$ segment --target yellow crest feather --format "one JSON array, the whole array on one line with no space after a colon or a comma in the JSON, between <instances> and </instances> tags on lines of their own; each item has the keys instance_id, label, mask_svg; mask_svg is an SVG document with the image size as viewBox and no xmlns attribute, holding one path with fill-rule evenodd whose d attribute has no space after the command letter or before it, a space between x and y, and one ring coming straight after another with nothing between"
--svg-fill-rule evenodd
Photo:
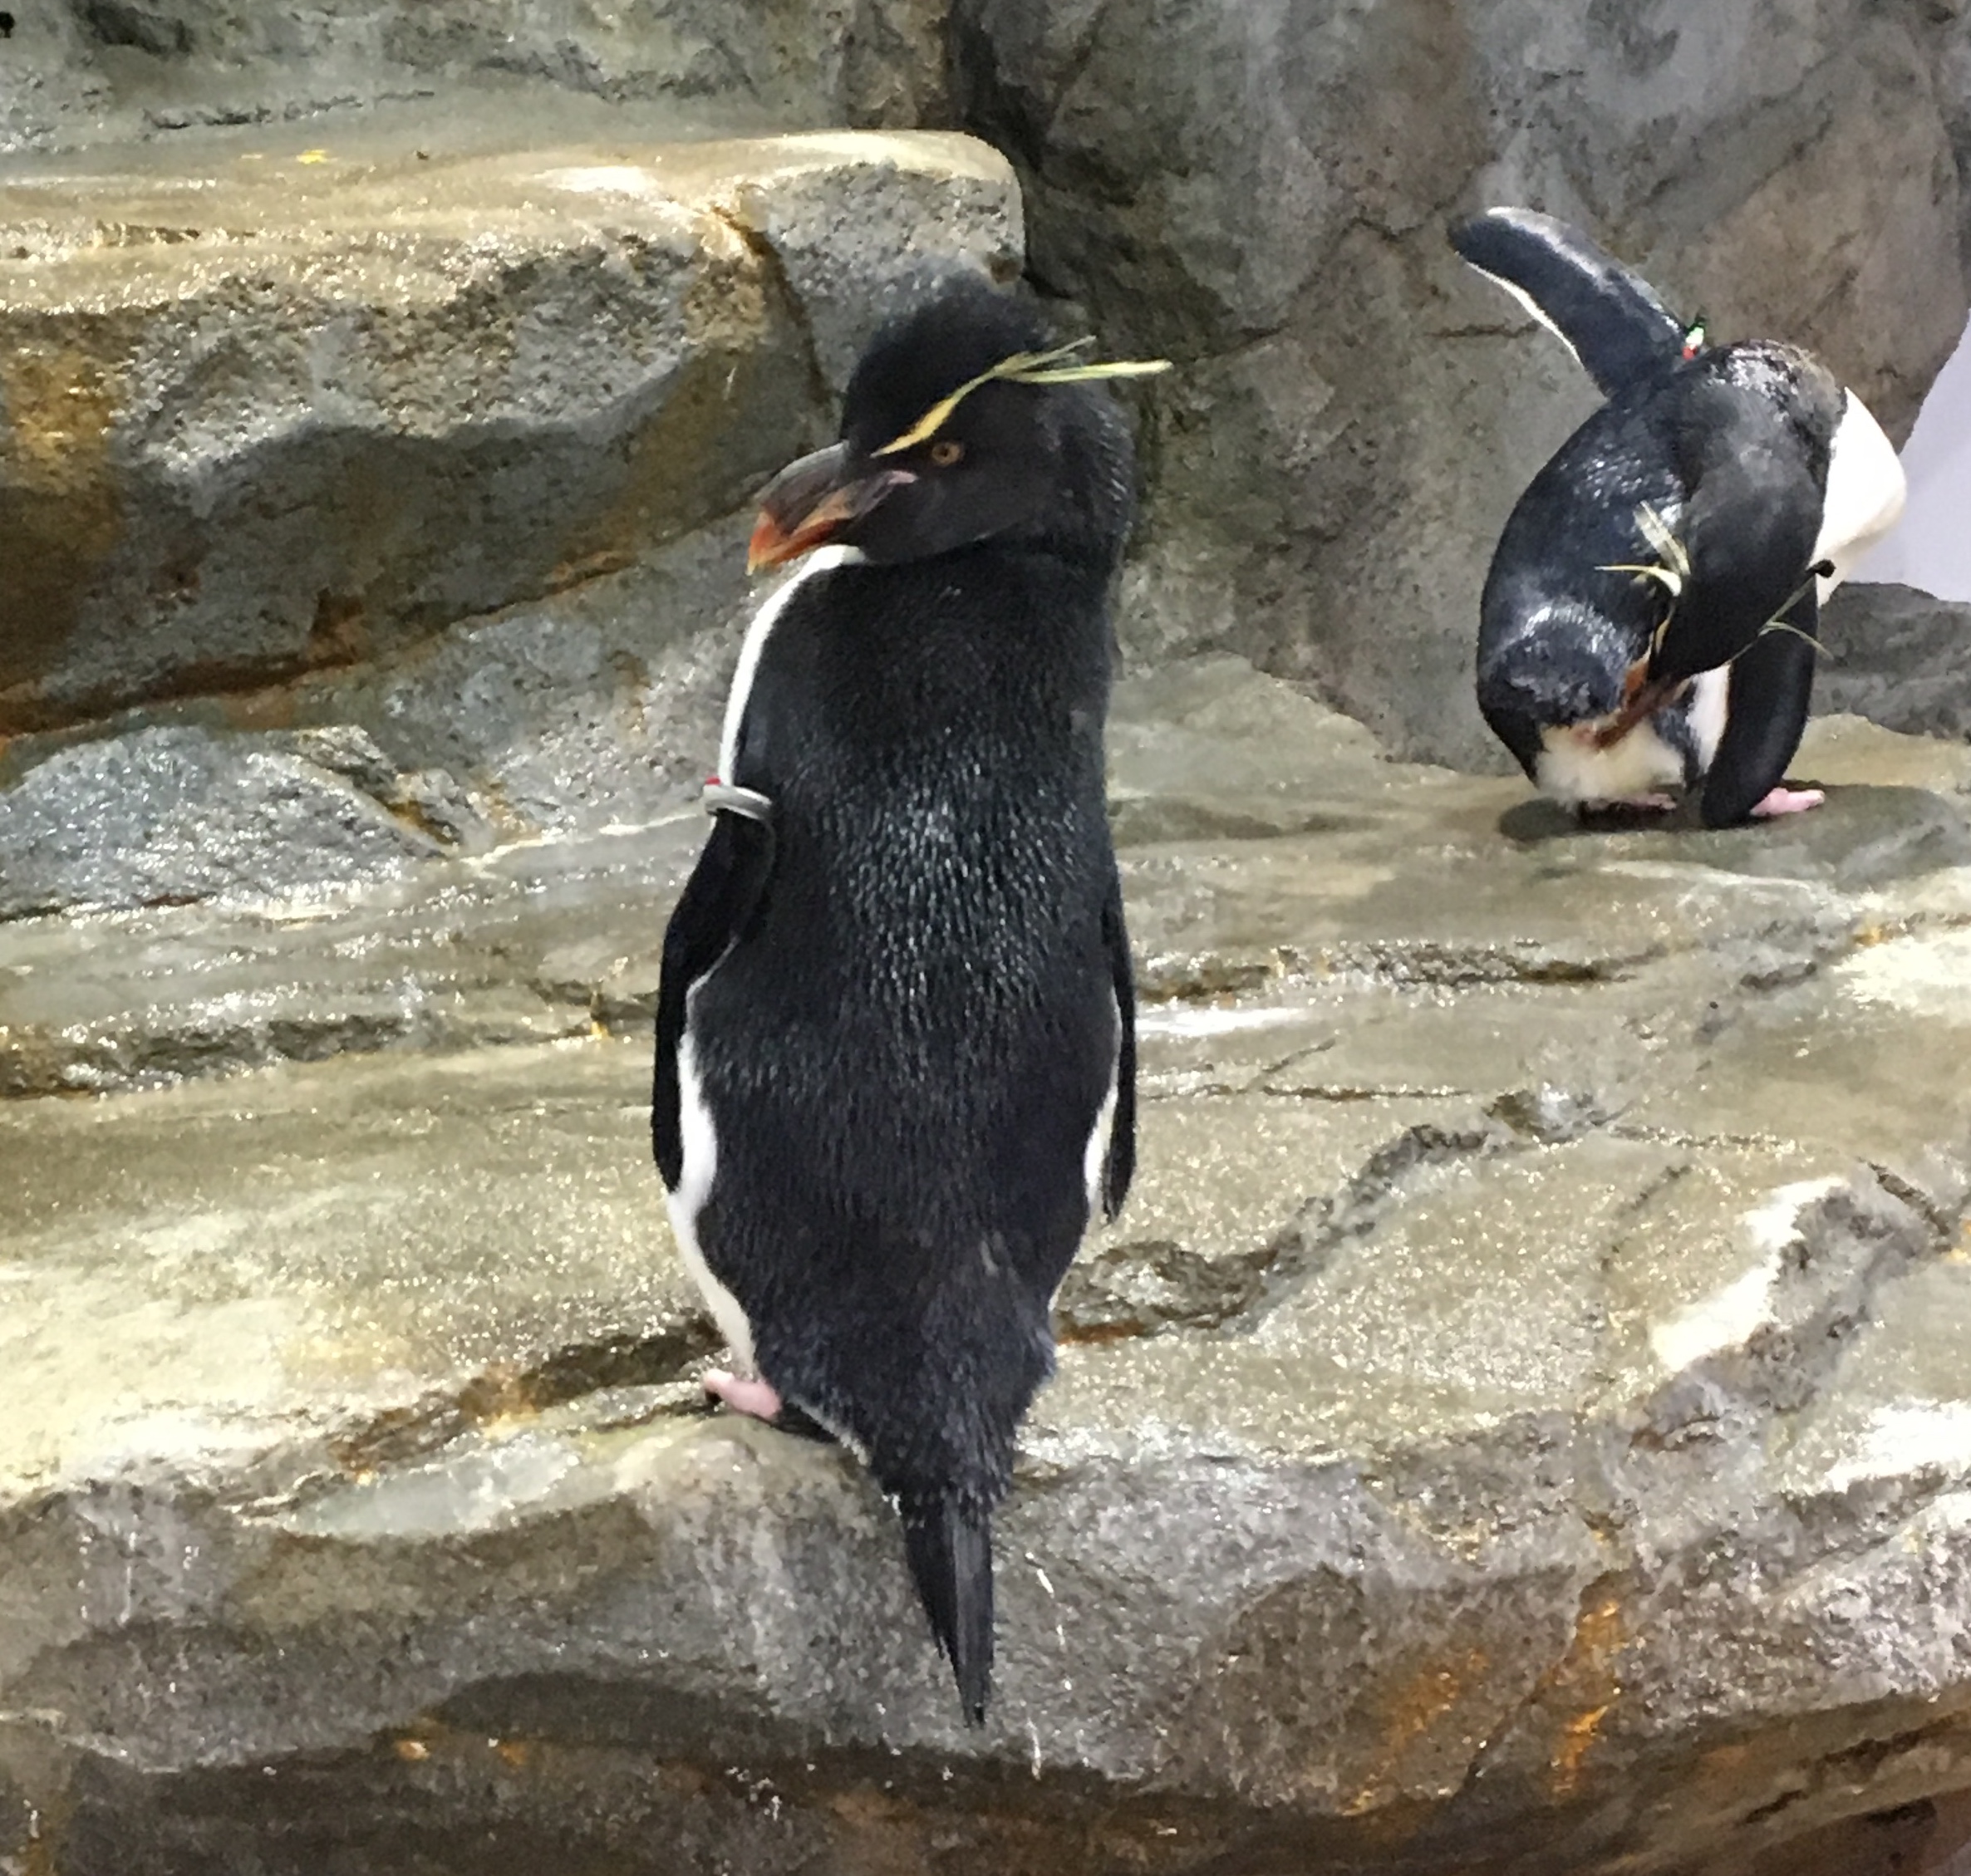
<instances>
[{"instance_id":1,"label":"yellow crest feather","mask_svg":"<svg viewBox=\"0 0 1971 1876\"><path fill-rule=\"evenodd\" d=\"M1124 361L1073 364L1064 362L1095 341L1089 336L1047 351L1011 354L935 403L913 425L892 441L872 453L877 457L896 454L926 442L937 433L966 396L989 382L1005 381L1039 386L1158 374L1172 368L1169 360Z\"/></svg>"}]
</instances>

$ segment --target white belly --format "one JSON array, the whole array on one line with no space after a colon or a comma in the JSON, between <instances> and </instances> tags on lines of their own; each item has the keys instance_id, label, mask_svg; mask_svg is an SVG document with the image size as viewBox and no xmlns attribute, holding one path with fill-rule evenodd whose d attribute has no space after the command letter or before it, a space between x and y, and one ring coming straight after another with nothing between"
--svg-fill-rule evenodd
<instances>
[{"instance_id":1,"label":"white belly","mask_svg":"<svg viewBox=\"0 0 1971 1876\"><path fill-rule=\"evenodd\" d=\"M1700 770L1708 773L1717 753L1727 721L1730 667L1720 666L1698 675L1694 680L1688 713Z\"/></svg>"},{"instance_id":2,"label":"white belly","mask_svg":"<svg viewBox=\"0 0 1971 1876\"><path fill-rule=\"evenodd\" d=\"M1846 392L1843 414L1833 439L1820 533L1813 551L1813 561L1832 560L1836 572L1819 581L1818 597L1824 601L1872 547L1885 537L1902 514L1906 494L1906 478L1891 442L1852 390Z\"/></svg>"},{"instance_id":3,"label":"white belly","mask_svg":"<svg viewBox=\"0 0 1971 1876\"><path fill-rule=\"evenodd\" d=\"M1103 1216L1104 1175L1119 1093L1121 1015L1119 1006L1116 1007L1117 1040L1108 1088L1084 1150L1084 1188L1088 1196L1089 1222L1091 1226L1099 1222Z\"/></svg>"},{"instance_id":4,"label":"white belly","mask_svg":"<svg viewBox=\"0 0 1971 1876\"><path fill-rule=\"evenodd\" d=\"M677 1061L682 1152L681 1174L676 1187L666 1194L667 1209L681 1260L700 1289L740 1373L749 1377L757 1373L750 1321L735 1296L710 1272L698 1243L697 1219L710 1194L717 1171L717 1144L711 1112L704 1099L688 1024L680 1044Z\"/></svg>"},{"instance_id":5,"label":"white belly","mask_svg":"<svg viewBox=\"0 0 1971 1876\"><path fill-rule=\"evenodd\" d=\"M1542 732L1543 748L1536 763L1538 785L1544 793L1563 803L1588 805L1621 802L1683 783L1683 757L1662 739L1651 721L1644 720L1610 748L1599 749L1577 737L1569 727L1550 727Z\"/></svg>"}]
</instances>

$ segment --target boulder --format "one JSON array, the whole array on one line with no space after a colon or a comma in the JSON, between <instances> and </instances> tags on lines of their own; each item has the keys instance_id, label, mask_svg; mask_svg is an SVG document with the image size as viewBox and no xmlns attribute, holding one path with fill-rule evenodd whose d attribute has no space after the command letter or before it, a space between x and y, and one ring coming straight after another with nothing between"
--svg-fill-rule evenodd
<instances>
[{"instance_id":1,"label":"boulder","mask_svg":"<svg viewBox=\"0 0 1971 1876\"><path fill-rule=\"evenodd\" d=\"M755 484L819 437L847 365L846 333L873 322L899 284L931 265L1010 271L1020 252L1019 194L1002 160L970 139L930 134L838 134L738 142L447 145L396 135L312 149L291 133L106 157L15 175L0 188L0 524L12 548L0 582L0 734L64 727L125 707L190 696L267 717L295 680L358 675L415 655L453 624L568 592L729 518ZM646 642L669 642L668 616L641 621Z\"/></svg>"},{"instance_id":2,"label":"boulder","mask_svg":"<svg viewBox=\"0 0 1971 1876\"><path fill-rule=\"evenodd\" d=\"M892 1515L846 1455L701 1410L691 1377L713 1338L670 1251L646 1141L647 1009L661 919L701 822L447 857L278 921L267 904L188 906L0 927L0 1035L8 1062L149 1093L0 1107L6 1189L0 1486L0 1856L63 1875L484 1871L595 1864L634 1872L1432 1870L1527 1876L1831 1870L1868 1876L1950 1839L1971 1775L1971 1391L1964 929L1971 900L1971 753L1841 718L1815 727L1799 768L1831 788L1822 812L1759 829L1582 834L1505 782L1392 762L1354 725L1231 659L1191 661L1122 686L1112 775L1143 1000L1142 1181L1121 1221L1094 1237L1059 1296L1060 1373L1033 1413L1001 1529L999 1691L985 1729L967 1730L913 1607ZM303 986L319 1025L305 1047L282 1028L277 980ZM422 1032L356 1020L389 999L449 1012ZM381 786L385 770L348 741L315 749Z\"/></svg>"},{"instance_id":3,"label":"boulder","mask_svg":"<svg viewBox=\"0 0 1971 1876\"><path fill-rule=\"evenodd\" d=\"M1971 734L1971 607L1941 600L1914 587L1888 583L1849 582L1838 591L1822 613L1821 636L1828 652L1816 677L1815 696L1820 709L1858 715L1890 729L1912 734L1964 739Z\"/></svg>"},{"instance_id":4,"label":"boulder","mask_svg":"<svg viewBox=\"0 0 1971 1876\"><path fill-rule=\"evenodd\" d=\"M1430 0L1324 9L1277 0L1051 5L1039 0L954 0L955 63L963 121L1013 155L1028 193L1031 273L1047 290L1074 297L1117 351L1167 352L1182 368L1146 393L1152 498L1125 613L1125 643L1139 663L1202 647L1230 648L1319 688L1403 753L1504 769L1471 697L1477 597L1492 545L1518 492L1594 402L1585 380L1546 334L1450 253L1443 233L1452 217L1495 202L1521 202L1576 219L1652 278L1674 304L1707 312L1713 335L1784 336L1818 347L1899 437L1964 325L1965 272L1966 23L1954 7L1845 0L1812 13L1781 6L1723 11L1688 0L1648 7L1547 7L1516 0L1453 12Z\"/></svg>"},{"instance_id":5,"label":"boulder","mask_svg":"<svg viewBox=\"0 0 1971 1876\"><path fill-rule=\"evenodd\" d=\"M332 751L327 763L232 745L196 729L154 729L85 743L49 757L9 793L0 826L0 920L72 908L124 907L224 896L277 897L302 886L395 877L440 848L430 832L392 815L376 797L337 771Z\"/></svg>"}]
</instances>

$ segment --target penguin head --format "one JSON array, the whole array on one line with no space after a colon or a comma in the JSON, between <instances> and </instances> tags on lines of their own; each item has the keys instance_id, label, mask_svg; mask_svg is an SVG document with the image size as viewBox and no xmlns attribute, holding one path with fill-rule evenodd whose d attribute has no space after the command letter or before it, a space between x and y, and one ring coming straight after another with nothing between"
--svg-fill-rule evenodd
<instances>
[{"instance_id":1,"label":"penguin head","mask_svg":"<svg viewBox=\"0 0 1971 1876\"><path fill-rule=\"evenodd\" d=\"M1480 659L1477 679L1481 706L1487 713L1522 720L1537 729L1597 723L1619 709L1624 700L1624 678L1631 661L1631 650L1620 625L1595 607L1565 598L1535 607L1510 639L1492 647Z\"/></svg>"},{"instance_id":2,"label":"penguin head","mask_svg":"<svg viewBox=\"0 0 1971 1876\"><path fill-rule=\"evenodd\" d=\"M847 388L839 442L790 464L763 492L748 561L752 568L781 563L825 543L852 547L876 564L923 560L990 539L1045 548L1113 565L1128 526L1133 479L1127 431L1112 401L1088 381L1164 370L1163 361L1089 364L1078 346L1053 346L1035 309L968 275L946 282L924 302L886 323L863 352Z\"/></svg>"}]
</instances>

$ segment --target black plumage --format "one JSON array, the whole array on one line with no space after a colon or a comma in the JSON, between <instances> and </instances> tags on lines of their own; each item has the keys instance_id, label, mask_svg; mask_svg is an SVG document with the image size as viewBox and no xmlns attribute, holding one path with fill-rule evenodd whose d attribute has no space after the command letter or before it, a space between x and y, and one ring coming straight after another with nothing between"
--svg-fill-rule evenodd
<instances>
[{"instance_id":1,"label":"black plumage","mask_svg":"<svg viewBox=\"0 0 1971 1876\"><path fill-rule=\"evenodd\" d=\"M1481 711L1537 785L1584 808L1625 801L1668 806L1654 792L1668 785L1698 786L1703 819L1718 826L1816 800L1779 788L1806 722L1820 597L1900 513L1903 479L1893 451L1863 405L1810 353L1772 341L1705 346L1700 327L1678 322L1647 285L1566 224L1520 209L1497 209L1458 226L1452 237L1461 254L1517 295L1565 338L1608 396L1531 483L1502 531L1482 594L1477 677Z\"/></svg>"},{"instance_id":2,"label":"black plumage","mask_svg":"<svg viewBox=\"0 0 1971 1876\"><path fill-rule=\"evenodd\" d=\"M858 1449L901 1512L911 1571L970 1718L983 1717L992 1658L991 1520L1009 1487L1016 1427L1053 1363L1049 1305L1098 1201L1113 1213L1133 1169L1133 999L1120 891L1105 814L1103 747L1111 656L1108 593L1131 513L1128 433L1109 397L1089 383L985 381L917 440L890 449L954 390L1045 341L1031 310L978 282L957 282L877 335L848 389L841 444L789 469L766 494L755 555L774 560L825 539L830 547L754 623L729 714L720 779L760 798L754 815L721 813L666 932L658 1019L654 1142L681 1240L711 1274L713 1300L777 1396Z\"/></svg>"},{"instance_id":3,"label":"black plumage","mask_svg":"<svg viewBox=\"0 0 1971 1876\"><path fill-rule=\"evenodd\" d=\"M1463 260L1500 284L1562 340L1606 396L1615 396L1637 379L1681 356L1693 334L1642 279L1566 223L1532 211L1499 208L1460 223L1452 231L1452 243Z\"/></svg>"}]
</instances>

